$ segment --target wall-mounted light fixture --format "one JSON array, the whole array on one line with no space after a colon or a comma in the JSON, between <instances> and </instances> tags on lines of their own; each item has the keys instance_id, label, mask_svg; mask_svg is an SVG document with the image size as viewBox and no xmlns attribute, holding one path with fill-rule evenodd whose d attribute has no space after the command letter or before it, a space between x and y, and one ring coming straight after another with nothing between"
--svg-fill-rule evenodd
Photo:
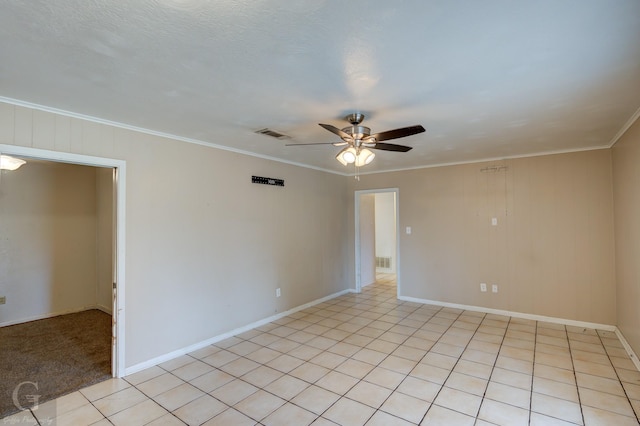
<instances>
[{"instance_id":1,"label":"wall-mounted light fixture","mask_svg":"<svg viewBox=\"0 0 640 426\"><path fill-rule=\"evenodd\" d=\"M18 158L13 157L6 155L0 155L0 170L8 170L12 171L17 169L27 162L26 161Z\"/></svg>"}]
</instances>

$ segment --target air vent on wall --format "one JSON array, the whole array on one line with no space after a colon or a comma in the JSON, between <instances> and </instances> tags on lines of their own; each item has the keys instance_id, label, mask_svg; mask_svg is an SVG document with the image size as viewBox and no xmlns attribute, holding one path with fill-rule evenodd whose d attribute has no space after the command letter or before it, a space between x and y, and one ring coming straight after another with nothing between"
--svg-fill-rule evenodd
<instances>
[{"instance_id":1,"label":"air vent on wall","mask_svg":"<svg viewBox=\"0 0 640 426\"><path fill-rule=\"evenodd\" d=\"M258 130L254 133L261 134L272 137L278 139L290 139L290 137L288 136L275 131L267 128L263 128L265 129Z\"/></svg>"},{"instance_id":2,"label":"air vent on wall","mask_svg":"<svg viewBox=\"0 0 640 426\"><path fill-rule=\"evenodd\" d=\"M391 267L391 258L389 257L376 257L376 267L381 268L390 269Z\"/></svg>"}]
</instances>

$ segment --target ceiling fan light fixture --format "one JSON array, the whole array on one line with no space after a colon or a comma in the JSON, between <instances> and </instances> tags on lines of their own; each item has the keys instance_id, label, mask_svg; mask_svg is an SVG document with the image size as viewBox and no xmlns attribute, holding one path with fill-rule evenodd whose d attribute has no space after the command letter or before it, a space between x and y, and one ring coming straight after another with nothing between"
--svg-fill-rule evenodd
<instances>
[{"instance_id":1,"label":"ceiling fan light fixture","mask_svg":"<svg viewBox=\"0 0 640 426\"><path fill-rule=\"evenodd\" d=\"M361 149L358 155L357 156L355 163L356 167L361 167L363 166L371 163L375 157L375 153L370 150L365 148L366 149Z\"/></svg>"},{"instance_id":2,"label":"ceiling fan light fixture","mask_svg":"<svg viewBox=\"0 0 640 426\"><path fill-rule=\"evenodd\" d=\"M350 147L345 148L339 152L336 158L339 162L346 166L346 165L351 164L355 162L358 156L356 151L354 147L350 146Z\"/></svg>"},{"instance_id":3,"label":"ceiling fan light fixture","mask_svg":"<svg viewBox=\"0 0 640 426\"><path fill-rule=\"evenodd\" d=\"M16 170L27 162L23 160L13 157L6 155L0 155L0 170L7 170L11 171Z\"/></svg>"},{"instance_id":4,"label":"ceiling fan light fixture","mask_svg":"<svg viewBox=\"0 0 640 426\"><path fill-rule=\"evenodd\" d=\"M327 143L337 147L347 145L335 157L339 162L345 166L353 163L357 169L371 163L376 156L369 148L386 151L407 152L413 147L390 143L380 143L384 141L396 139L414 135L425 131L424 127L417 125L390 130L373 134L371 134L371 128L360 125L365 116L361 113L355 113L347 116L346 119L352 126L340 129L332 125L319 123L322 128L340 137L343 141L331 143ZM291 145L318 145L316 144L288 144Z\"/></svg>"}]
</instances>

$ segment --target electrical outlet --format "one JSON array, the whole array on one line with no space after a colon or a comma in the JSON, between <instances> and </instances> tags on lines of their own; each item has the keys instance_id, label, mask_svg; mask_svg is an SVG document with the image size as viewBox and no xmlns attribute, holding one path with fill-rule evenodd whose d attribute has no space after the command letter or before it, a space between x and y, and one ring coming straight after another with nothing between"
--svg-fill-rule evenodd
<instances>
[{"instance_id":1,"label":"electrical outlet","mask_svg":"<svg viewBox=\"0 0 640 426\"><path fill-rule=\"evenodd\" d=\"M480 290L481 292L485 292L487 291L487 287L486 283L480 283Z\"/></svg>"},{"instance_id":2,"label":"electrical outlet","mask_svg":"<svg viewBox=\"0 0 640 426\"><path fill-rule=\"evenodd\" d=\"M498 293L498 286L497 284L493 284L492 287L492 293Z\"/></svg>"},{"instance_id":3,"label":"electrical outlet","mask_svg":"<svg viewBox=\"0 0 640 426\"><path fill-rule=\"evenodd\" d=\"M281 290L282 289L278 288L276 290L276 297L281 297Z\"/></svg>"},{"instance_id":4,"label":"electrical outlet","mask_svg":"<svg viewBox=\"0 0 640 426\"><path fill-rule=\"evenodd\" d=\"M0 296L0 305L5 304L6 304L6 296Z\"/></svg>"},{"instance_id":5,"label":"electrical outlet","mask_svg":"<svg viewBox=\"0 0 640 426\"><path fill-rule=\"evenodd\" d=\"M498 219L495 217L494 216L491 220L491 225L493 226L497 226L498 224Z\"/></svg>"}]
</instances>

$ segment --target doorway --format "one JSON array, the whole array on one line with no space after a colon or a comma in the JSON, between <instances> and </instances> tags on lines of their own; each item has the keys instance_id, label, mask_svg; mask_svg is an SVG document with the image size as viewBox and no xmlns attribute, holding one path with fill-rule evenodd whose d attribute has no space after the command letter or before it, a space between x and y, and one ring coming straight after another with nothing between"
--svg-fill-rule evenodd
<instances>
[{"instance_id":1,"label":"doorway","mask_svg":"<svg viewBox=\"0 0 640 426\"><path fill-rule=\"evenodd\" d=\"M112 213L112 244L111 253L114 259L111 263L113 281L110 301L102 304L111 304L105 307L112 311L111 342L111 376L116 377L123 377L125 372L124 355L124 288L125 282L124 277L125 197L126 165L125 161L105 158L59 152L9 145L0 145L0 154L38 161L46 161L95 167L107 172L107 179L111 181Z\"/></svg>"},{"instance_id":2,"label":"doorway","mask_svg":"<svg viewBox=\"0 0 640 426\"><path fill-rule=\"evenodd\" d=\"M364 190L355 192L355 266L356 292L361 292L363 287L373 283L380 279L387 280L393 279L397 285L397 295L400 294L400 273L399 226L399 190L396 188L384 189Z\"/></svg>"}]
</instances>

